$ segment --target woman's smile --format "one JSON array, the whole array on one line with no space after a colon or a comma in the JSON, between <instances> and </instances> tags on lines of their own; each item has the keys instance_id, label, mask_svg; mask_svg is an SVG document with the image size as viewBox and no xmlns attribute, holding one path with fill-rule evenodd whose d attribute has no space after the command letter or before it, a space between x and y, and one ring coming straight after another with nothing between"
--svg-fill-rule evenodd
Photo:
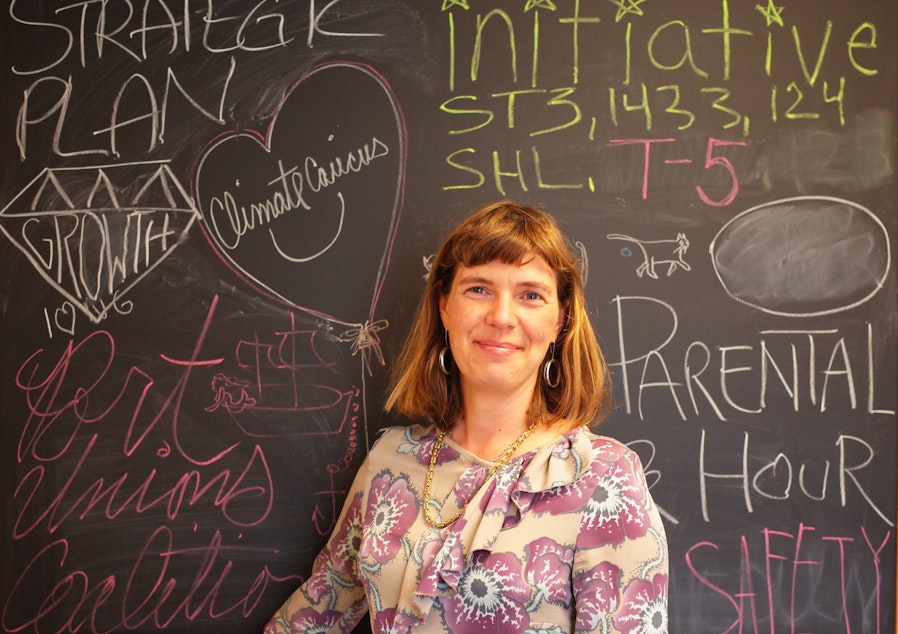
<instances>
[{"instance_id":1,"label":"woman's smile","mask_svg":"<svg viewBox=\"0 0 898 634\"><path fill-rule=\"evenodd\" d=\"M488 340L475 341L479 346L483 347L486 351L495 353L496 354L508 354L516 350L521 350L520 346L514 344Z\"/></svg>"}]
</instances>

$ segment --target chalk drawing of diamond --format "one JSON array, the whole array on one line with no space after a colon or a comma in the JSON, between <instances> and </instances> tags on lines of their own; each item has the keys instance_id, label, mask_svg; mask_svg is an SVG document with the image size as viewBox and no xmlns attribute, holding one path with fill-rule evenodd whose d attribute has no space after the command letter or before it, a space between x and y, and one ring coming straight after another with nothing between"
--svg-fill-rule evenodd
<instances>
[{"instance_id":1,"label":"chalk drawing of diamond","mask_svg":"<svg viewBox=\"0 0 898 634\"><path fill-rule=\"evenodd\" d=\"M181 243L198 216L194 203L165 161L68 168L46 168L17 194L0 212L0 229L24 255L47 282L95 323L101 322L117 302Z\"/></svg>"}]
</instances>

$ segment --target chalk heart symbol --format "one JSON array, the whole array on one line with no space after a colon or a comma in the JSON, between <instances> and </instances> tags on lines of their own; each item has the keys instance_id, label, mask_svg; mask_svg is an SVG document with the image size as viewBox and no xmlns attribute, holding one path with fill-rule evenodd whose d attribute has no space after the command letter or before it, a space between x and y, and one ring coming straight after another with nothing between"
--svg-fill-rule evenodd
<instances>
[{"instance_id":1,"label":"chalk heart symbol","mask_svg":"<svg viewBox=\"0 0 898 634\"><path fill-rule=\"evenodd\" d=\"M64 301L62 305L54 311L54 322L56 327L62 332L74 336L76 314L74 305L68 301Z\"/></svg>"},{"instance_id":2,"label":"chalk heart symbol","mask_svg":"<svg viewBox=\"0 0 898 634\"><path fill-rule=\"evenodd\" d=\"M400 214L406 150L403 119L388 84L372 69L361 64L333 63L314 67L293 86L265 134L234 132L218 138L206 148L198 166L194 188L206 235L223 259L239 274L258 289L304 311L345 324L360 324L372 319Z\"/></svg>"}]
</instances>

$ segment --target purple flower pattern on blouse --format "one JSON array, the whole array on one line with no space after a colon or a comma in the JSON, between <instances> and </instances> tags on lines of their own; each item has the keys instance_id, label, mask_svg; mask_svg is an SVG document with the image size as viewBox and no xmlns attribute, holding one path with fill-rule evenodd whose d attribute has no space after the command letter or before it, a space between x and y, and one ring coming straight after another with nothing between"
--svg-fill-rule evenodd
<instances>
[{"instance_id":1,"label":"purple flower pattern on blouse","mask_svg":"<svg viewBox=\"0 0 898 634\"><path fill-rule=\"evenodd\" d=\"M362 496L360 492L348 499L344 521L338 526L327 546L317 556L313 573L303 586L306 596L314 603L319 603L325 595L334 593L335 580L340 579L344 583L352 583L356 575L355 566L358 560L358 551L362 534L360 515Z\"/></svg>"},{"instance_id":2,"label":"purple flower pattern on blouse","mask_svg":"<svg viewBox=\"0 0 898 634\"><path fill-rule=\"evenodd\" d=\"M325 634L331 631L331 629L341 618L342 614L338 612L330 610L324 611L319 613L311 609L304 609L297 612L292 618L290 622L292 632L301 632L305 634Z\"/></svg>"},{"instance_id":3,"label":"purple flower pattern on blouse","mask_svg":"<svg viewBox=\"0 0 898 634\"><path fill-rule=\"evenodd\" d=\"M417 590L418 595L431 597L436 596L440 593L442 584L447 582L454 585L458 583L458 572L464 567L464 557L459 540L458 531L464 527L465 519L460 519L453 526L453 531L447 531L444 541L431 540L424 546L423 571Z\"/></svg>"},{"instance_id":4,"label":"purple flower pattern on blouse","mask_svg":"<svg viewBox=\"0 0 898 634\"><path fill-rule=\"evenodd\" d=\"M628 464L619 460L600 476L587 505L578 546L583 547L600 546L606 544L620 544L626 540L644 536L649 526L649 519L644 499L645 486L637 480Z\"/></svg>"},{"instance_id":5,"label":"purple flower pattern on blouse","mask_svg":"<svg viewBox=\"0 0 898 634\"><path fill-rule=\"evenodd\" d=\"M615 626L623 633L644 634L663 634L668 631L667 610L668 579L666 575L655 575L651 580L633 579L628 585L623 594L622 609L614 619Z\"/></svg>"},{"instance_id":6,"label":"purple flower pattern on blouse","mask_svg":"<svg viewBox=\"0 0 898 634\"><path fill-rule=\"evenodd\" d=\"M577 544L580 548L598 547L609 544L620 544L625 540L644 536L650 524L645 498L646 487L644 481L637 476L624 455L616 455L614 462L595 461L600 468L594 468L576 482L559 492L537 496L532 508L533 512L561 515L583 510L581 529Z\"/></svg>"},{"instance_id":7,"label":"purple flower pattern on blouse","mask_svg":"<svg viewBox=\"0 0 898 634\"><path fill-rule=\"evenodd\" d=\"M571 606L572 596L570 579L574 555L573 549L562 545L547 537L538 537L526 547L527 557L525 578L532 587L537 588L539 593L545 600L567 606Z\"/></svg>"},{"instance_id":8,"label":"purple flower pattern on blouse","mask_svg":"<svg viewBox=\"0 0 898 634\"><path fill-rule=\"evenodd\" d=\"M406 428L404 432L405 440L398 446L397 453L414 453L418 463L425 465L429 464L433 447L436 441L437 433L433 430L425 436L416 439L411 432L413 428ZM438 455L438 464L446 462L450 462L458 459L459 455L452 447L444 443L440 449Z\"/></svg>"},{"instance_id":9,"label":"purple flower pattern on blouse","mask_svg":"<svg viewBox=\"0 0 898 634\"><path fill-rule=\"evenodd\" d=\"M621 569L612 562L602 561L592 568L575 576L573 581L577 597L577 607L575 631L580 632L592 632L597 630L600 621L608 614L614 611L619 606L619 587L621 576Z\"/></svg>"},{"instance_id":10,"label":"purple flower pattern on blouse","mask_svg":"<svg viewBox=\"0 0 898 634\"><path fill-rule=\"evenodd\" d=\"M496 632L511 634L524 632L529 624L529 615L525 605L531 594L530 586L522 583L521 561L511 553L489 553L481 550L473 558L462 574L455 593L443 600L446 626L450 632L465 632L469 634Z\"/></svg>"},{"instance_id":11,"label":"purple flower pattern on blouse","mask_svg":"<svg viewBox=\"0 0 898 634\"><path fill-rule=\"evenodd\" d=\"M361 545L360 554L363 558L370 557L381 565L391 562L404 543L406 532L418 516L419 508L417 496L410 488L406 477L396 476L385 470L375 477L372 482L365 511L366 531Z\"/></svg>"},{"instance_id":12,"label":"purple flower pattern on blouse","mask_svg":"<svg viewBox=\"0 0 898 634\"><path fill-rule=\"evenodd\" d=\"M395 609L390 608L382 611L375 615L375 624L374 631L380 634L406 634L409 629L405 626L397 623L397 613Z\"/></svg>"},{"instance_id":13,"label":"purple flower pattern on blouse","mask_svg":"<svg viewBox=\"0 0 898 634\"><path fill-rule=\"evenodd\" d=\"M334 535L331 555L334 573L344 575L353 574L357 559L363 533L361 525L361 513L362 497L360 493L347 500L348 507L345 521L339 525Z\"/></svg>"},{"instance_id":14,"label":"purple flower pattern on blouse","mask_svg":"<svg viewBox=\"0 0 898 634\"><path fill-rule=\"evenodd\" d=\"M556 634L575 632L663 634L667 631L667 555L663 524L651 498L637 456L620 443L594 435L582 428L563 435L554 443L514 459L484 484L489 467L458 451L450 440L439 452L431 500L420 500L436 433L435 429L415 426L387 430L369 454L364 470L350 491L343 517L301 593L310 601L293 616L295 632L350 632L369 600L373 631L396 634L420 627L429 632L463 633ZM444 529L428 526L420 509L423 502L450 515L460 505L467 505L462 517Z\"/></svg>"}]
</instances>

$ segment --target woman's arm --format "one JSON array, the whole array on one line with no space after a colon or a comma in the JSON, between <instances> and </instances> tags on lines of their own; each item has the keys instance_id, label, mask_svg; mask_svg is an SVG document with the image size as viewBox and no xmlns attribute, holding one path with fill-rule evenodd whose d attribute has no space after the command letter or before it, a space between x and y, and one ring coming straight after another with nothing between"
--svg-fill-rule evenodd
<instances>
[{"instance_id":1,"label":"woman's arm","mask_svg":"<svg viewBox=\"0 0 898 634\"><path fill-rule=\"evenodd\" d=\"M575 632L662 634L667 632L668 572L668 555L666 538L660 515L647 487L641 463L635 453L625 448L611 465L603 460L596 486L584 510L572 574L573 593L575 602Z\"/></svg>"},{"instance_id":2,"label":"woman's arm","mask_svg":"<svg viewBox=\"0 0 898 634\"><path fill-rule=\"evenodd\" d=\"M325 546L315 559L311 575L287 600L266 625L265 634L301 633L311 631L325 631L335 633L350 632L368 611L367 603L358 565L358 547L361 541L362 517L365 493L369 485L367 458L356 475L355 480L348 494L335 529Z\"/></svg>"}]
</instances>

